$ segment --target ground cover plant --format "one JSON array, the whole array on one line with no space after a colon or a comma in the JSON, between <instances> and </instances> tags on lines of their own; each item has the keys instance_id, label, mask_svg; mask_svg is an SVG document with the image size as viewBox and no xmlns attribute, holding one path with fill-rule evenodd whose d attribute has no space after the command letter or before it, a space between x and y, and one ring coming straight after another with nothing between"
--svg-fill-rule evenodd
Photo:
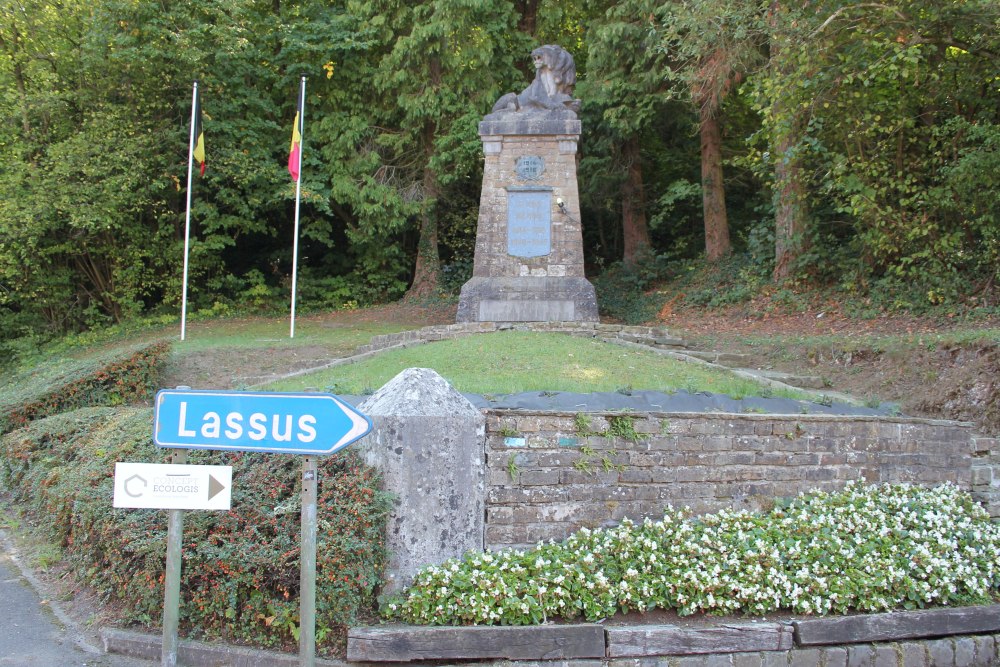
<instances>
[{"instance_id":1,"label":"ground cover plant","mask_svg":"<svg viewBox=\"0 0 1000 667\"><path fill-rule=\"evenodd\" d=\"M778 395L791 398L807 398L806 392L773 390L765 385L733 375L728 371L666 357L651 351L627 348L602 341L558 334L517 331L502 331L435 342L411 348L387 351L363 362L337 367L268 384L266 388L285 391L298 391L311 387L344 394L367 393L383 385L404 369L412 367L433 368L461 392L488 394L554 390L573 392L591 392L647 389L665 391L685 390L692 392L707 391L736 397Z\"/></svg>"},{"instance_id":2,"label":"ground cover plant","mask_svg":"<svg viewBox=\"0 0 1000 667\"><path fill-rule=\"evenodd\" d=\"M114 463L118 461L161 462L164 454L151 443L151 410L147 408L85 408L34 422L0 440L0 478L16 508L62 550L62 556L81 581L96 591L124 623L157 626L162 610L162 582L166 549L166 515L163 511L112 509ZM299 469L297 456L193 451L189 462L233 465L232 511L185 513L180 627L187 636L216 638L265 646L291 645L298 637ZM320 651L333 652L343 637L343 626L370 613L386 555L383 545L383 523L390 502L374 472L349 452L321 459L318 503L317 640Z\"/></svg>"},{"instance_id":3,"label":"ground cover plant","mask_svg":"<svg viewBox=\"0 0 1000 667\"><path fill-rule=\"evenodd\" d=\"M905 485L866 486L854 482L838 493L814 492L777 504L770 512L725 511L696 518L669 508L661 521L623 521L618 527L579 531L563 542L542 544L531 550L475 553L419 571L412 587L383 607L386 617L417 624L538 624L555 618L599 620L620 612L673 609L684 615L697 613L758 615L783 610L799 614L869 612L991 602L1000 591L1000 527L965 493L950 484L931 489Z\"/></svg>"},{"instance_id":4,"label":"ground cover plant","mask_svg":"<svg viewBox=\"0 0 1000 667\"><path fill-rule=\"evenodd\" d=\"M170 344L164 340L140 345L127 346L82 359L55 359L9 377L5 387L0 390L0 434L25 425L34 419L84 406L105 405L122 405L149 402L156 390L160 374L169 356Z\"/></svg>"}]
</instances>

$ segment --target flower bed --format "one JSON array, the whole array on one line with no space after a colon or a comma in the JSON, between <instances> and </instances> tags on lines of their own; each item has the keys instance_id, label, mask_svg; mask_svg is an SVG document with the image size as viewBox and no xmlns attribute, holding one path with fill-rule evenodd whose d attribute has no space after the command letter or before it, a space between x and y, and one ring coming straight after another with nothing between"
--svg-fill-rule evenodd
<instances>
[{"instance_id":1,"label":"flower bed","mask_svg":"<svg viewBox=\"0 0 1000 667\"><path fill-rule=\"evenodd\" d=\"M949 484L930 489L904 485L865 486L851 483L842 492L804 494L765 513L725 511L696 518L670 508L661 521L625 522L615 528L579 531L563 542L542 544L531 550L477 553L420 571L410 589L384 607L387 617L418 624L534 624L555 618L596 620L629 610L675 609L680 613L763 614L783 609L801 615L925 608L929 606L985 603L994 599L1000 587L1000 525L990 523L987 514L968 494Z\"/></svg>"}]
</instances>

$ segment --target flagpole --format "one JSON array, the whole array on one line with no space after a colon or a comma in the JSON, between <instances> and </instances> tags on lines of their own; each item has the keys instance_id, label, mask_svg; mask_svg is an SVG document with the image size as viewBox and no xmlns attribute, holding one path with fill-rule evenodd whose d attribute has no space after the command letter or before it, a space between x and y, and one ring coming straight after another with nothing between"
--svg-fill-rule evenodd
<instances>
[{"instance_id":1,"label":"flagpole","mask_svg":"<svg viewBox=\"0 0 1000 667\"><path fill-rule=\"evenodd\" d=\"M180 340L184 342L186 335L186 317L188 285L190 232L192 189L194 150L196 117L198 102L198 83L194 80L193 87L192 106L190 130L188 170L187 179L187 197L184 242L182 289L182 304Z\"/></svg>"},{"instance_id":2,"label":"flagpole","mask_svg":"<svg viewBox=\"0 0 1000 667\"><path fill-rule=\"evenodd\" d=\"M291 299L290 326L290 338L294 338L295 332L295 321L297 286L297 276L300 206L301 182L301 170L304 141L304 110L306 77L304 75L301 79L298 107L299 146L295 197L293 253Z\"/></svg>"}]
</instances>

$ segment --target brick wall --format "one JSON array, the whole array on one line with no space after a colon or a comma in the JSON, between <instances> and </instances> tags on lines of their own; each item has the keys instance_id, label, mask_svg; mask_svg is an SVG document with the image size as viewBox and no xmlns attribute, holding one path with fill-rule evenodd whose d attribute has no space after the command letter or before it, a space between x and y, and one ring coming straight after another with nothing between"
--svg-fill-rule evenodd
<instances>
[{"instance_id":1,"label":"brick wall","mask_svg":"<svg viewBox=\"0 0 1000 667\"><path fill-rule=\"evenodd\" d=\"M487 483L486 545L493 549L534 545L541 540L562 539L581 527L598 527L629 518L660 517L665 506L688 506L697 514L728 508L762 509L776 497L788 497L813 489L834 490L851 480L935 484L948 481L970 490L975 443L971 424L906 418L838 417L810 415L656 414L621 413L589 414L495 410L488 412L486 429Z\"/></svg>"}]
</instances>

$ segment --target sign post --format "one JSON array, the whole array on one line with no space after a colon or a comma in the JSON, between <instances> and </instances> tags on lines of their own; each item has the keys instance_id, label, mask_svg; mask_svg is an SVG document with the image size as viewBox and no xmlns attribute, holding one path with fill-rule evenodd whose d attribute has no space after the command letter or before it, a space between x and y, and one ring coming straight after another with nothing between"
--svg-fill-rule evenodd
<instances>
[{"instance_id":1,"label":"sign post","mask_svg":"<svg viewBox=\"0 0 1000 667\"><path fill-rule=\"evenodd\" d=\"M315 667L315 635L316 589L317 523L317 502L318 470L316 456L304 456L302 469L300 570L300 632L299 641L300 667Z\"/></svg>"},{"instance_id":2,"label":"sign post","mask_svg":"<svg viewBox=\"0 0 1000 667\"><path fill-rule=\"evenodd\" d=\"M177 663L179 642L178 637L183 528L183 510L171 508L168 512L168 529L164 589L163 638L161 649L161 661L163 667L176 667ZM175 448L170 454L170 464L185 464L187 459L187 451Z\"/></svg>"},{"instance_id":3,"label":"sign post","mask_svg":"<svg viewBox=\"0 0 1000 667\"><path fill-rule=\"evenodd\" d=\"M299 667L315 667L315 645L318 455L332 454L361 438L371 430L371 420L332 394L316 393L242 392L178 389L158 391L154 404L154 444L178 452L191 448L217 450L250 451L304 455L301 485L300 604ZM176 582L171 580L171 551L174 547L174 514L172 510L168 538L167 588L165 592L163 667L176 667L177 616L180 576L180 518L177 519L176 554ZM172 605L172 656L173 662L168 662L168 605ZM170 585L176 586L176 593L171 592Z\"/></svg>"}]
</instances>

